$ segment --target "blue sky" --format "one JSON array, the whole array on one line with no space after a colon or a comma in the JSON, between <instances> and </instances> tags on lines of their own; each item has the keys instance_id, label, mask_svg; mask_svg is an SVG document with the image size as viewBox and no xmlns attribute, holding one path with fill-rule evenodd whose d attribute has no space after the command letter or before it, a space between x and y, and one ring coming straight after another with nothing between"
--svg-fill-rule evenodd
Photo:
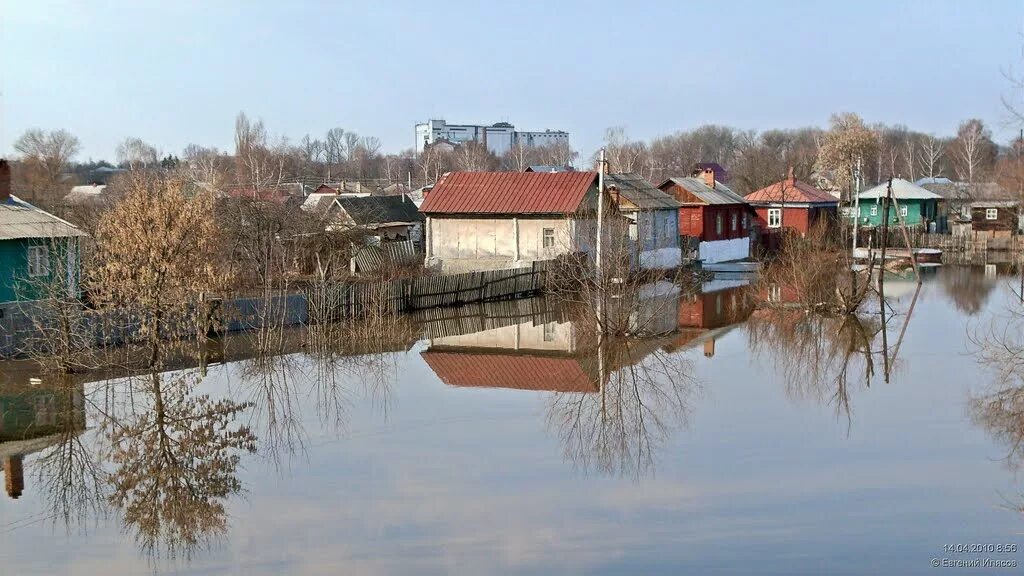
<instances>
[{"instance_id":1,"label":"blue sky","mask_svg":"<svg viewBox=\"0 0 1024 576\"><path fill-rule=\"evenodd\" d=\"M0 0L0 154L10 154L13 141L27 128L67 128L82 139L82 158L112 158L117 142L128 136L140 137L166 152L177 153L190 142L231 149L234 116L240 111L264 119L270 132L297 140L307 132L318 135L335 126L380 138L386 152L412 147L414 123L434 116L465 123L513 122L521 129L565 129L574 146L588 156L600 143L605 127L622 124L634 138L648 138L711 122L752 129L825 125L833 111L855 111L871 122L903 123L920 130L950 135L962 119L978 116L993 126L1000 140L1011 134L999 99L1011 89L1002 72L1011 66L1024 67L1024 4L1021 0L864 2L486 2L191 2L70 2Z\"/></svg>"}]
</instances>

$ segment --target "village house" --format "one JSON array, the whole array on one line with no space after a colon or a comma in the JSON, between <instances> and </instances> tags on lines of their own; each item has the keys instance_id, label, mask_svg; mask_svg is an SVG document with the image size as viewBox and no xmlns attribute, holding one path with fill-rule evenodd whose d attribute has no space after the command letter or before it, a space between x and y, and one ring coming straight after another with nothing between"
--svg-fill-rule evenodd
<instances>
[{"instance_id":1,"label":"village house","mask_svg":"<svg viewBox=\"0 0 1024 576\"><path fill-rule=\"evenodd\" d=\"M596 172L535 173L531 172L452 172L444 175L427 195L420 209L426 217L426 265L430 268L450 272L511 268L572 253L589 253L594 243L598 192Z\"/></svg>"},{"instance_id":2,"label":"village house","mask_svg":"<svg viewBox=\"0 0 1024 576\"><path fill-rule=\"evenodd\" d=\"M936 222L942 197L937 194L903 179L892 178L892 196L896 201L898 208L894 205L889 207L890 224L904 224L908 226L922 227L931 232L938 232ZM881 226L883 217L883 208L882 199L886 198L888 183L884 182L859 194L859 225L868 228Z\"/></svg>"},{"instance_id":3,"label":"village house","mask_svg":"<svg viewBox=\"0 0 1024 576\"><path fill-rule=\"evenodd\" d=\"M383 241L394 241L411 240L418 242L422 239L423 223L425 219L411 199L404 195L356 197L341 195L334 199L329 215L333 227L344 229L357 229L366 231L369 235Z\"/></svg>"},{"instance_id":4,"label":"village house","mask_svg":"<svg viewBox=\"0 0 1024 576\"><path fill-rule=\"evenodd\" d=\"M950 230L954 235L985 236L992 237L1013 235L1020 230L1020 198L1010 192L995 182L966 183L952 181L946 178L920 179L916 184L942 197L939 207L940 221L939 232ZM945 213L948 213L949 229L941 225Z\"/></svg>"},{"instance_id":5,"label":"village house","mask_svg":"<svg viewBox=\"0 0 1024 576\"><path fill-rule=\"evenodd\" d=\"M786 229L804 235L819 222L834 222L838 214L838 198L794 177L793 169L791 167L787 178L751 193L744 198L752 207L756 215L756 223L762 234L762 244L771 247L776 247L778 233Z\"/></svg>"},{"instance_id":6,"label":"village house","mask_svg":"<svg viewBox=\"0 0 1024 576\"><path fill-rule=\"evenodd\" d=\"M634 249L636 265L641 269L666 269L675 268L681 265L681 253L678 228L680 203L635 173L605 174L604 181L605 189L616 204L619 212L629 220L629 238Z\"/></svg>"},{"instance_id":7,"label":"village house","mask_svg":"<svg viewBox=\"0 0 1024 576\"><path fill-rule=\"evenodd\" d=\"M19 199L11 194L10 166L5 160L0 160L0 324L5 316L6 308L5 303L35 299L37 290L35 282L61 281L71 293L77 293L79 277L79 239L86 235L78 227ZM63 274L60 278L53 277L55 273Z\"/></svg>"},{"instance_id":8,"label":"village house","mask_svg":"<svg viewBox=\"0 0 1024 576\"><path fill-rule=\"evenodd\" d=\"M743 198L716 179L713 169L707 168L693 176L684 178L676 177L667 180L657 187L672 196L683 205L679 210L679 233L685 245L691 249L696 245L699 260L708 263L713 263L745 259L750 256L751 212L750 207Z\"/></svg>"}]
</instances>

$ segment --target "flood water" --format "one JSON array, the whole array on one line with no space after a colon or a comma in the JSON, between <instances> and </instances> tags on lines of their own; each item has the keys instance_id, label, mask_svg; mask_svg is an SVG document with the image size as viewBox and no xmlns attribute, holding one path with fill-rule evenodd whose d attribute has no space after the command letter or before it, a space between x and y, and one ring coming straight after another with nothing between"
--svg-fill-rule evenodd
<instances>
[{"instance_id":1,"label":"flood water","mask_svg":"<svg viewBox=\"0 0 1024 576\"><path fill-rule=\"evenodd\" d=\"M877 305L856 319L817 318L785 307L754 310L741 279L710 281L700 296L651 291L644 336L600 342L570 314L541 299L438 312L406 333L396 327L385 344L331 354L313 353L301 335L281 341L286 353L263 359L251 353L243 335L228 337L221 362L161 374L163 411L155 418L153 395L122 379L82 375L69 385L55 386L23 362L0 364L0 449L8 495L0 495L0 554L4 574L682 574L931 574L933 558L1024 560L1024 553L955 554L942 547L959 544L1024 545L1024 483L1017 470L1024 431L1024 397L1011 362L979 352L990 332L1019 307L1016 280L994 266L948 266L930 270L915 302L913 282L893 276L884 282L890 307L883 329ZM787 300L768 286L769 300Z\"/></svg>"}]
</instances>

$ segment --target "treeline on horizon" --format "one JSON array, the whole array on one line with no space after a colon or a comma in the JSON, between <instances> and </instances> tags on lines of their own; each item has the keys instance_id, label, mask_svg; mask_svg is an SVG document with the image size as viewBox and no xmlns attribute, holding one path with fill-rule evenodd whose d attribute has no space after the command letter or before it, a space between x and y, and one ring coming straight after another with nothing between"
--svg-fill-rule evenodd
<instances>
[{"instance_id":1,"label":"treeline on horizon","mask_svg":"<svg viewBox=\"0 0 1024 576\"><path fill-rule=\"evenodd\" d=\"M419 155L412 150L383 154L380 139L333 127L321 137L305 136L297 141L271 135L264 123L240 113L236 119L232 152L190 143L179 155L161 153L157 146L132 136L118 145L115 160L79 161L80 140L67 130L28 129L15 143L13 193L45 206L57 204L73 185L89 183L104 169L175 171L185 179L218 189L236 187L258 190L294 181L310 185L344 180L393 184L410 183L415 187L434 182L447 171L523 170L534 164L595 167L597 152L584 157L565 143L538 147L516 146L500 157L489 152L482 144L473 142L457 146L429 146ZM797 177L817 183L825 181L846 193L853 187L855 169L859 169L864 184L871 185L891 176L914 180L923 177L944 177L968 183L997 180L1015 190L1020 187L1022 142L1018 138L1001 146L993 140L991 131L980 119L965 119L953 136L938 136L914 130L903 125L867 124L854 113L834 114L828 128L773 129L760 132L718 125L705 125L644 141L631 139L623 127L607 128L604 144L609 171L635 172L655 183L672 176L688 175L698 162L715 162L728 169L730 186L741 195L780 180L792 166Z\"/></svg>"}]
</instances>

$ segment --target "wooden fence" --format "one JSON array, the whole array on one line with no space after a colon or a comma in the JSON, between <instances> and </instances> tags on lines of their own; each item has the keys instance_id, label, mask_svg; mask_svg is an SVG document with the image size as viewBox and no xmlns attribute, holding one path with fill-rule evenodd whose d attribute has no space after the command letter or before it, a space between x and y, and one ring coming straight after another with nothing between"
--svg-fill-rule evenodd
<instances>
[{"instance_id":1,"label":"wooden fence","mask_svg":"<svg viewBox=\"0 0 1024 576\"><path fill-rule=\"evenodd\" d=\"M528 267L396 279L389 281L368 281L329 287L323 295L310 295L310 300L319 302L319 313L314 315L321 319L336 319L340 317L349 317L381 311L400 312L518 298L540 293L545 288L549 262L537 262Z\"/></svg>"}]
</instances>

